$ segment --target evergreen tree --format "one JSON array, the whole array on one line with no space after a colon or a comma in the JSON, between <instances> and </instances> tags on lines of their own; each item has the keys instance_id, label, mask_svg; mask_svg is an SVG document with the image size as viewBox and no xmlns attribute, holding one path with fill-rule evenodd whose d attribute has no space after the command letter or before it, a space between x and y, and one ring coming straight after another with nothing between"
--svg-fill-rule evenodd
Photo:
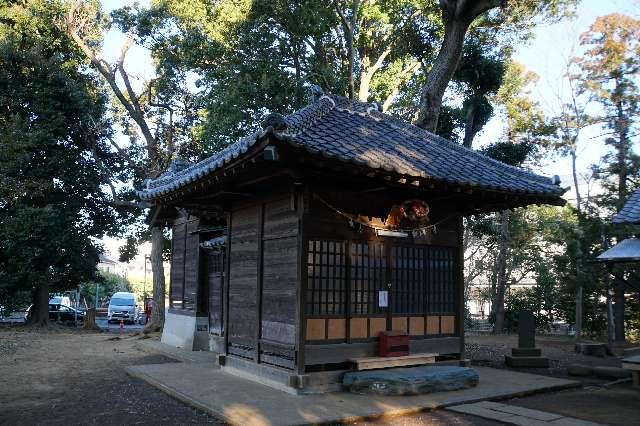
<instances>
[{"instance_id":1,"label":"evergreen tree","mask_svg":"<svg viewBox=\"0 0 640 426\"><path fill-rule=\"evenodd\" d=\"M606 219L620 209L633 189L637 186L640 175L640 157L632 151L632 140L636 138L640 114L640 96L637 80L640 70L640 21L621 14L610 14L596 19L587 32L581 35L581 44L586 50L583 56L573 59L578 71L575 75L582 93L601 106L602 114L595 119L601 124L604 131L605 143L612 150L594 167L595 175L604 190L596 200L599 215L604 211ZM615 291L615 341L625 341L624 321L625 313L625 284L617 283ZM612 229L607 231L620 239L625 237L628 230L618 230Z\"/></svg>"},{"instance_id":2,"label":"evergreen tree","mask_svg":"<svg viewBox=\"0 0 640 426\"><path fill-rule=\"evenodd\" d=\"M49 292L67 290L95 277L99 254L102 249L96 240L106 233L117 234L119 221L129 217L127 211L114 209L110 199L101 187L110 183L111 171L119 168L117 159L111 154L105 141L110 126L105 118L107 99L96 80L82 71L77 52L59 40L60 34L37 26L30 14L8 13L17 11L2 7L0 11L4 18L0 27L0 160L0 304L22 291L31 291L34 307L33 320L39 324L47 323ZM44 2L39 12L46 14L48 10Z\"/></svg>"}]
</instances>

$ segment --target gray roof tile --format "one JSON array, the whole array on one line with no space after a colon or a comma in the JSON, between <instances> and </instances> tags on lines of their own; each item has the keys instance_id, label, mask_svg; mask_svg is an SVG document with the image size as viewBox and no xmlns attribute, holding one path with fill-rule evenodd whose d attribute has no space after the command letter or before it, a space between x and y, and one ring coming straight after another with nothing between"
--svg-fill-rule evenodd
<instances>
[{"instance_id":1,"label":"gray roof tile","mask_svg":"<svg viewBox=\"0 0 640 426\"><path fill-rule=\"evenodd\" d=\"M633 193L626 202L623 207L612 219L612 223L617 224L640 224L640 188Z\"/></svg>"},{"instance_id":2,"label":"gray roof tile","mask_svg":"<svg viewBox=\"0 0 640 426\"><path fill-rule=\"evenodd\" d=\"M196 179L213 172L244 153L258 140L270 133L276 137L298 147L302 147L314 154L319 153L326 157L410 176L432 179L483 188L559 197L564 191L550 179L494 160L475 151L449 141L408 123L377 111L371 105L336 96L323 95L305 107L283 118L285 125L275 130L271 127L242 139L210 157L196 164L171 168L156 180L148 181L146 190L138 192L142 199L153 199L182 187Z\"/></svg>"}]
</instances>

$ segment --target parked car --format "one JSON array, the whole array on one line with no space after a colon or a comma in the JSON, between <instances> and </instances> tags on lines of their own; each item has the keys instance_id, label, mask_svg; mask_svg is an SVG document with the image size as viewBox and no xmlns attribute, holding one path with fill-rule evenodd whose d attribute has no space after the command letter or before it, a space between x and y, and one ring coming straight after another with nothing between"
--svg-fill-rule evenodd
<instances>
[{"instance_id":1,"label":"parked car","mask_svg":"<svg viewBox=\"0 0 640 426\"><path fill-rule=\"evenodd\" d=\"M125 292L117 292L112 295L109 304L107 314L107 319L108 323L122 321L133 324L135 322L138 315L138 310L135 299L135 295L133 293Z\"/></svg>"},{"instance_id":2,"label":"parked car","mask_svg":"<svg viewBox=\"0 0 640 426\"><path fill-rule=\"evenodd\" d=\"M48 304L49 316L49 320L56 322L76 324L82 324L86 315L85 311L68 306L59 304ZM32 314L33 310L33 305L30 305L25 312L25 320L28 321Z\"/></svg>"}]
</instances>

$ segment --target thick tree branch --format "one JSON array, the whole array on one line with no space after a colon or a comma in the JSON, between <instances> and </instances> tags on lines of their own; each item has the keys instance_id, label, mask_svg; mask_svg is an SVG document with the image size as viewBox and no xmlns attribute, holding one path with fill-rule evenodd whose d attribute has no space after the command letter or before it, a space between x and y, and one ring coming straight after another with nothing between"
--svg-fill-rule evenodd
<instances>
[{"instance_id":1,"label":"thick tree branch","mask_svg":"<svg viewBox=\"0 0 640 426\"><path fill-rule=\"evenodd\" d=\"M399 94L400 88L404 83L420 69L421 65L420 61L411 61L401 72L398 77L395 81L391 91L384 101L382 107L383 112L388 111L398 94Z\"/></svg>"}]
</instances>

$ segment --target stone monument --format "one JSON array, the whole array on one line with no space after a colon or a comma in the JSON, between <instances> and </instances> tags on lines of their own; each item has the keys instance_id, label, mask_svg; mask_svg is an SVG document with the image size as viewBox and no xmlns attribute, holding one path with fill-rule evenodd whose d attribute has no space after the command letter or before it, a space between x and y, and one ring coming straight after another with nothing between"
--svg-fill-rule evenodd
<instances>
[{"instance_id":1,"label":"stone monument","mask_svg":"<svg viewBox=\"0 0 640 426\"><path fill-rule=\"evenodd\" d=\"M505 355L505 363L511 367L530 367L545 368L549 367L549 360L541 355L541 350L535 347L535 318L532 311L524 310L519 312L518 337L518 348L512 348L512 355Z\"/></svg>"}]
</instances>

